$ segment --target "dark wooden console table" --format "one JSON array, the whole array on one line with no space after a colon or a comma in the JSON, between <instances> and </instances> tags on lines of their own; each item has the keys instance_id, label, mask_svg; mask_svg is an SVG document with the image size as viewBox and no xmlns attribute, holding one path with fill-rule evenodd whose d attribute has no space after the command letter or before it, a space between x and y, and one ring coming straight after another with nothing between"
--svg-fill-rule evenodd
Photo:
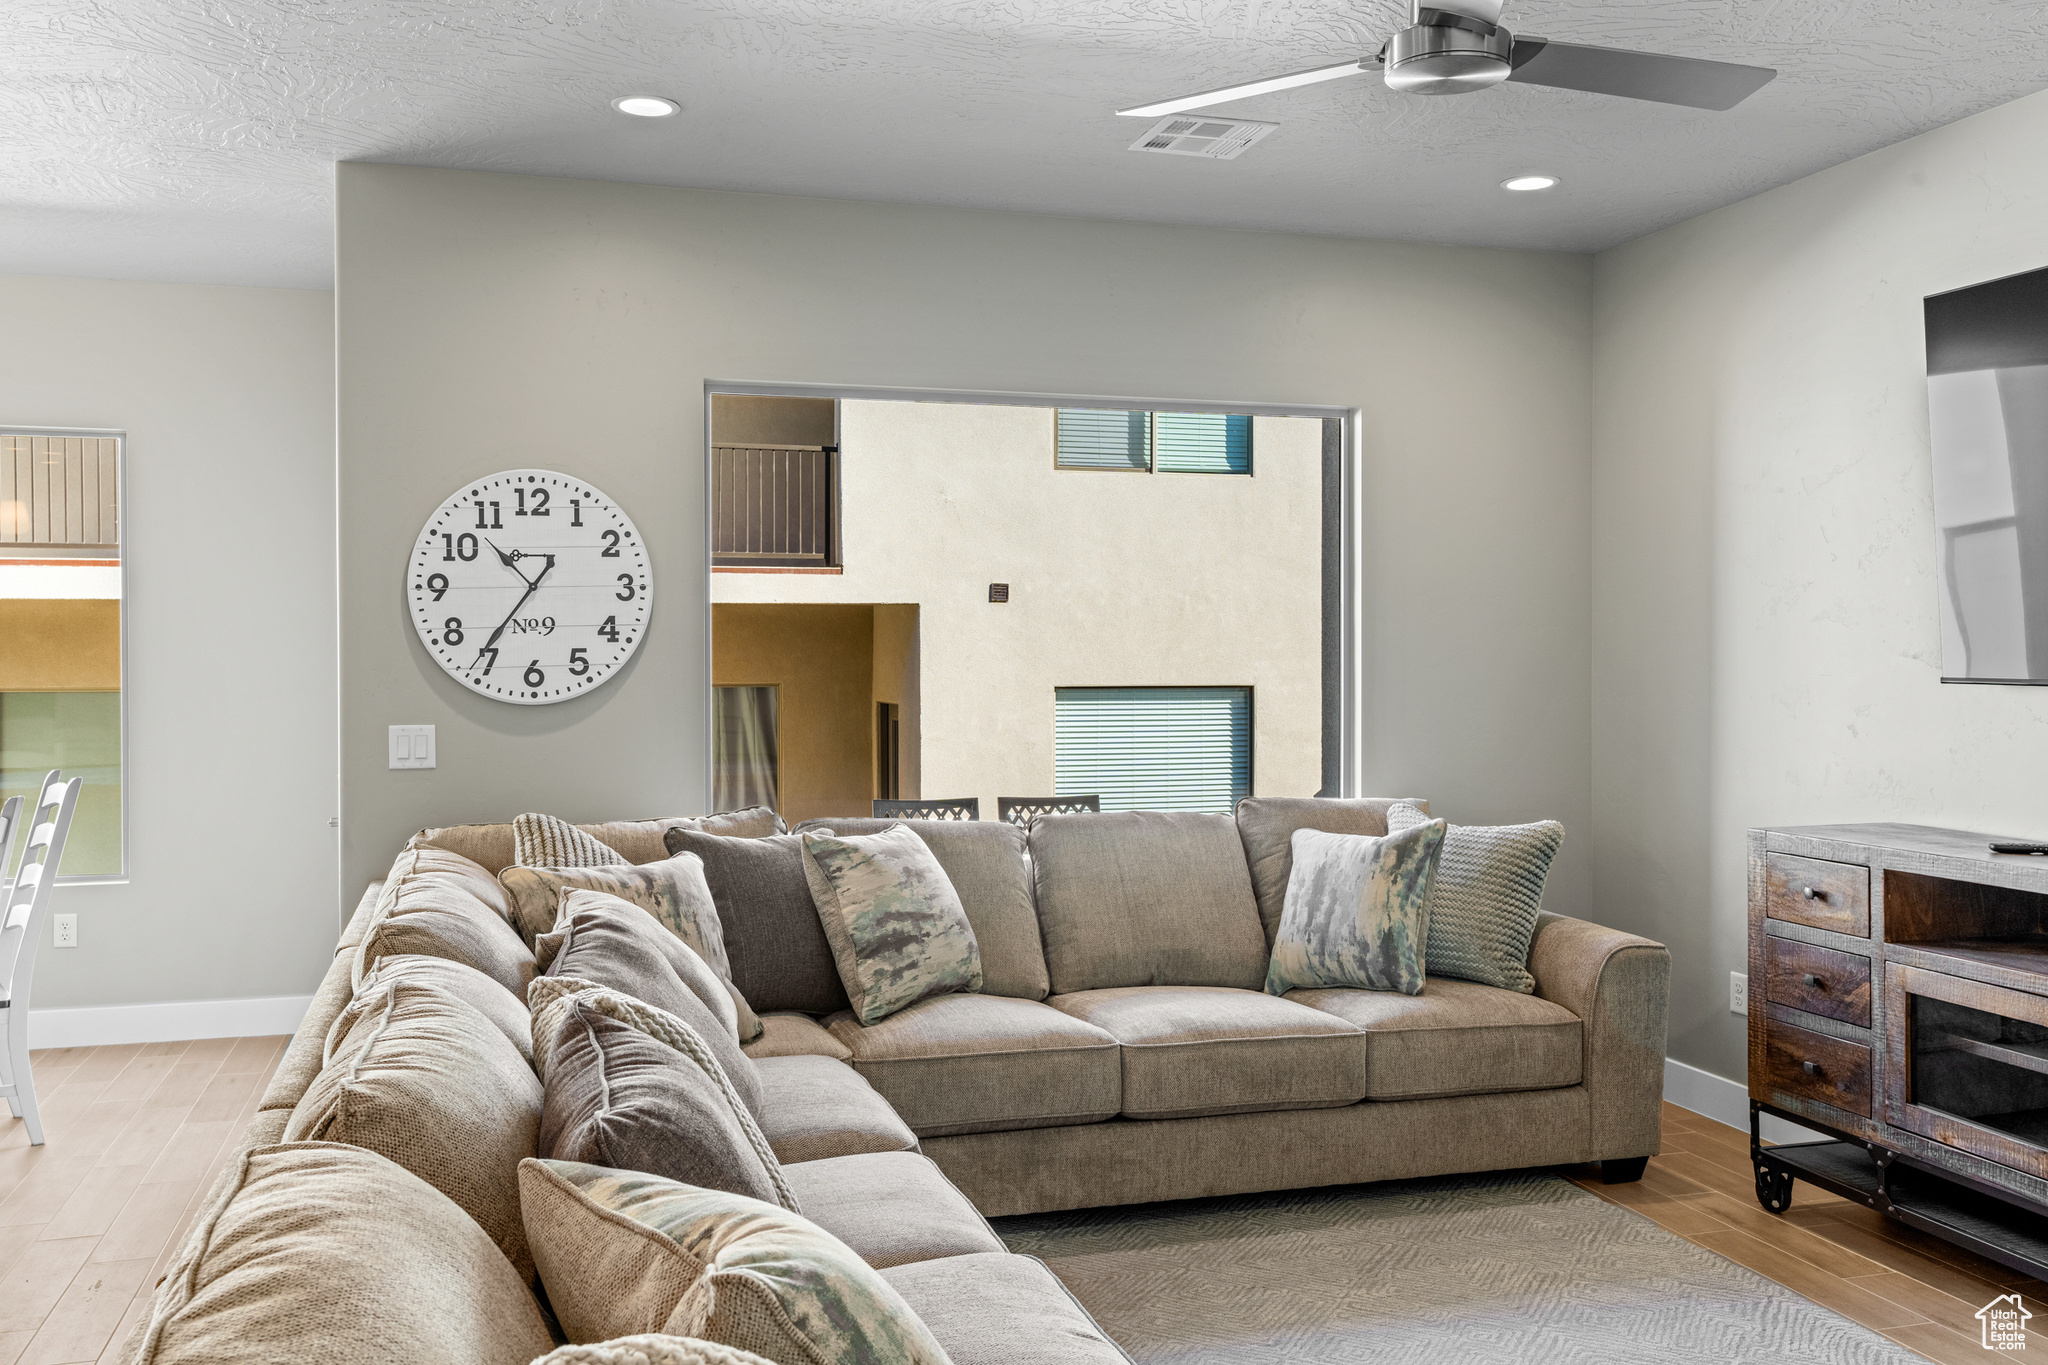
<instances>
[{"instance_id":1,"label":"dark wooden console table","mask_svg":"<svg viewBox=\"0 0 2048 1365\"><path fill-rule=\"evenodd\" d=\"M1759 1202L1774 1213L1790 1207L1793 1180L1804 1180L2027 1274L2048 1279L2048 857L1991 853L1991 836L1923 826L1872 824L1761 829L1749 834L1749 1081L1752 1159ZM1765 1113L1829 1134L1825 1141L1763 1146L1757 1128Z\"/></svg>"}]
</instances>

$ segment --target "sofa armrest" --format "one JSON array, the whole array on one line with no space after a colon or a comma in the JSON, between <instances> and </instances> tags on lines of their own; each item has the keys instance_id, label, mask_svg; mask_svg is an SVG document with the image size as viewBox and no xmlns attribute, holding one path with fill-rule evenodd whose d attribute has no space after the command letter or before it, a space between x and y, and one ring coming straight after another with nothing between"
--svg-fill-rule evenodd
<instances>
[{"instance_id":1,"label":"sofa armrest","mask_svg":"<svg viewBox=\"0 0 2048 1365\"><path fill-rule=\"evenodd\" d=\"M1659 1142L1670 967L1669 950L1655 941L1569 917L1541 913L1529 960L1537 995L1573 1011L1584 1023L1583 1083L1589 1093L1589 1160L1613 1160L1654 1155Z\"/></svg>"}]
</instances>

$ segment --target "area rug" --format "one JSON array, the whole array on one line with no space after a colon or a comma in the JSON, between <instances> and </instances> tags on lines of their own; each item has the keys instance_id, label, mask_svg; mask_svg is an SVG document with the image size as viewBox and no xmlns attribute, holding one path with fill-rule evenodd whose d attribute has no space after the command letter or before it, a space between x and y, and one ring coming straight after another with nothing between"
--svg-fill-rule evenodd
<instances>
[{"instance_id":1,"label":"area rug","mask_svg":"<svg viewBox=\"0 0 2048 1365\"><path fill-rule=\"evenodd\" d=\"M1553 1175L1520 1173L1401 1182L1000 1219L994 1226L1012 1250L1043 1258L1138 1365L1354 1365L1366 1361L1523 1364L1550 1362L1801 1362L1828 1365L1913 1365L1920 1357L1824 1307Z\"/></svg>"}]
</instances>

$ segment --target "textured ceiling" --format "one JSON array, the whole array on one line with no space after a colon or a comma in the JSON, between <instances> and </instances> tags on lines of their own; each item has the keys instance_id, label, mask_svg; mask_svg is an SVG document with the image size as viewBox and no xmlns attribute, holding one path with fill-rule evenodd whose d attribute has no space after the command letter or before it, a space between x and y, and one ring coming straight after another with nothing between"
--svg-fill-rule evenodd
<instances>
[{"instance_id":1,"label":"textured ceiling","mask_svg":"<svg viewBox=\"0 0 2048 1365\"><path fill-rule=\"evenodd\" d=\"M0 271L324 287L330 280L332 162L347 159L1131 219L1582 251L1606 247L2048 85L2048 5L1963 0L1510 0L1505 22L1539 36L1773 65L1782 76L1733 112L1718 114L1513 85L1453 99L1394 95L1369 76L1245 101L1219 109L1284 125L1234 163L1126 152L1144 123L1113 116L1116 105L1336 61L1377 46L1406 10L1381 0L502 0L7 0L0 4ZM607 101L630 91L668 94L685 104L681 117L645 122L612 114ZM1563 176L1555 192L1509 197L1497 181L1529 169Z\"/></svg>"}]
</instances>

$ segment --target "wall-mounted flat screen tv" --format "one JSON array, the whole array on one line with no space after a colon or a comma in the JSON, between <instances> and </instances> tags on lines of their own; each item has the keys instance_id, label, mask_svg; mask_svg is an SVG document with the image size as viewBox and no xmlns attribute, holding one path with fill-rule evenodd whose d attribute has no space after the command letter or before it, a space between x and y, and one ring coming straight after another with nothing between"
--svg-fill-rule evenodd
<instances>
[{"instance_id":1,"label":"wall-mounted flat screen tv","mask_svg":"<svg viewBox=\"0 0 2048 1365\"><path fill-rule=\"evenodd\" d=\"M2048 684L2048 268L1928 297L1924 301L1943 680L1949 682Z\"/></svg>"}]
</instances>

